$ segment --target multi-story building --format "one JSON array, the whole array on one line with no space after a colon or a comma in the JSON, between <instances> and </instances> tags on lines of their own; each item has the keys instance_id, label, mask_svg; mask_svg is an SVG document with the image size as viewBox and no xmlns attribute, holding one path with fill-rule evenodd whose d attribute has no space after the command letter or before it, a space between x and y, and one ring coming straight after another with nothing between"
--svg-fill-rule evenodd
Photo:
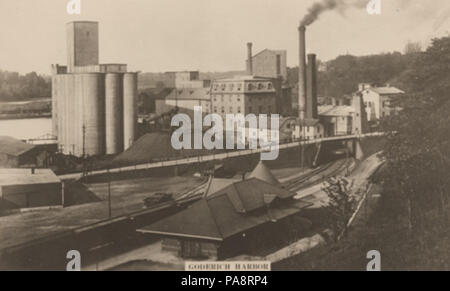
<instances>
[{"instance_id":1,"label":"multi-story building","mask_svg":"<svg viewBox=\"0 0 450 291\"><path fill-rule=\"evenodd\" d=\"M272 78L280 78L284 81L288 80L287 79L287 52L284 50L274 50L264 49L264 50L253 56L252 55L253 75L258 76Z\"/></svg>"},{"instance_id":2,"label":"multi-story building","mask_svg":"<svg viewBox=\"0 0 450 291\"><path fill-rule=\"evenodd\" d=\"M277 89L279 86L276 79L251 76L241 76L233 78L217 80L212 83L211 92L211 105L212 113L216 113L220 115L225 119L227 114L237 114L239 113L244 115L253 114L257 115L262 114L266 114L268 115L277 113L277 97L279 93Z\"/></svg>"},{"instance_id":3,"label":"multi-story building","mask_svg":"<svg viewBox=\"0 0 450 291\"><path fill-rule=\"evenodd\" d=\"M205 88L210 86L210 80L200 80L200 75L199 71L181 71L177 72L168 72L164 73L165 75L165 81L164 83L167 88L179 88L177 89L186 88Z\"/></svg>"},{"instance_id":4,"label":"multi-story building","mask_svg":"<svg viewBox=\"0 0 450 291\"><path fill-rule=\"evenodd\" d=\"M325 135L328 136L347 135L354 134L362 134L367 132L367 118L362 101L362 97L356 94L354 95L350 105L326 105L318 107L319 113L319 117L325 128Z\"/></svg>"},{"instance_id":5,"label":"multi-story building","mask_svg":"<svg viewBox=\"0 0 450 291\"><path fill-rule=\"evenodd\" d=\"M369 121L376 120L394 114L400 110L401 108L391 105L391 101L395 98L400 96L404 94L405 92L397 88L387 85L383 87L374 87L368 84L359 84L359 90L354 94L359 94L362 96L366 111L367 115Z\"/></svg>"},{"instance_id":6,"label":"multi-story building","mask_svg":"<svg viewBox=\"0 0 450 291\"><path fill-rule=\"evenodd\" d=\"M159 115L163 114L177 107L179 111L177 112L188 114L193 121L194 108L197 106L202 108L203 114L207 114L211 113L211 103L210 88L185 88L181 89L177 88L171 90L170 94L163 99L159 100L156 100L156 114Z\"/></svg>"}]
</instances>

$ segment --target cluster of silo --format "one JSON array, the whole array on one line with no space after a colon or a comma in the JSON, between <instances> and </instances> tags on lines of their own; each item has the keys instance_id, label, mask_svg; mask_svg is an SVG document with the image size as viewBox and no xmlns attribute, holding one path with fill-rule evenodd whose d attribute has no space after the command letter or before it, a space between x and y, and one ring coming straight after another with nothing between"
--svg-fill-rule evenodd
<instances>
[{"instance_id":1,"label":"cluster of silo","mask_svg":"<svg viewBox=\"0 0 450 291\"><path fill-rule=\"evenodd\" d=\"M137 113L137 73L127 73L125 64L99 64L99 43L98 22L80 21L67 23L67 48L68 66L53 66L52 86L53 122L54 135L57 135L60 151L68 155L74 155L78 157L119 153L131 146L136 137Z\"/></svg>"},{"instance_id":2,"label":"cluster of silo","mask_svg":"<svg viewBox=\"0 0 450 291\"><path fill-rule=\"evenodd\" d=\"M62 74L54 76L54 91L58 113L57 118L57 132L60 148L64 154L69 154L77 156L89 156L119 153L128 148L136 138L137 107L137 73L84 73L82 74Z\"/></svg>"}]
</instances>

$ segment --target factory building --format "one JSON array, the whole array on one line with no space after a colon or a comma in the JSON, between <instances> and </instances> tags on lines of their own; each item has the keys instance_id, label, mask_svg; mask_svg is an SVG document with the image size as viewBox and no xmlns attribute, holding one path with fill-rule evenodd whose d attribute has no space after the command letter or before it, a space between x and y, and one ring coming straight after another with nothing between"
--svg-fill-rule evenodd
<instances>
[{"instance_id":1,"label":"factory building","mask_svg":"<svg viewBox=\"0 0 450 291\"><path fill-rule=\"evenodd\" d=\"M166 88L176 88L180 89L187 88L205 88L210 86L210 80L201 80L199 71L179 71L175 72L164 72L164 83Z\"/></svg>"},{"instance_id":2,"label":"factory building","mask_svg":"<svg viewBox=\"0 0 450 291\"><path fill-rule=\"evenodd\" d=\"M127 71L127 64L99 64L99 43L98 22L93 22L84 21L67 23L67 66L52 65L52 80L53 130L58 139L59 148L62 153L79 157L109 154L116 154L130 147L136 138L137 112L137 73Z\"/></svg>"},{"instance_id":3,"label":"factory building","mask_svg":"<svg viewBox=\"0 0 450 291\"><path fill-rule=\"evenodd\" d=\"M198 106L202 108L203 114L207 114L211 113L211 103L210 88L177 88L171 90L170 94L163 99L157 100L155 102L155 110L157 115L161 115L175 108L178 108L178 112L188 114L193 121L194 107Z\"/></svg>"},{"instance_id":4,"label":"factory building","mask_svg":"<svg viewBox=\"0 0 450 291\"><path fill-rule=\"evenodd\" d=\"M360 84L358 90L359 91L354 94L358 94L362 96L366 111L367 115L369 121L377 120L383 117L386 117L399 111L402 109L391 105L391 101L396 98L402 96L405 92L397 88L387 85L383 87L375 87L368 84Z\"/></svg>"},{"instance_id":5,"label":"factory building","mask_svg":"<svg viewBox=\"0 0 450 291\"><path fill-rule=\"evenodd\" d=\"M279 94L279 80L275 79L252 76L237 76L233 78L216 80L212 83L211 94L211 99L212 113L217 113L225 120L227 114L241 114L245 115L252 114L258 115L259 114L277 114L277 97Z\"/></svg>"},{"instance_id":6,"label":"factory building","mask_svg":"<svg viewBox=\"0 0 450 291\"><path fill-rule=\"evenodd\" d=\"M284 81L288 80L287 79L287 54L286 50L275 50L265 49L253 56L251 52L252 48L252 43L247 43L249 53L250 51L247 61L247 74L252 75L270 78L280 78Z\"/></svg>"},{"instance_id":7,"label":"factory building","mask_svg":"<svg viewBox=\"0 0 450 291\"><path fill-rule=\"evenodd\" d=\"M291 95L292 89L287 82L287 54L286 50L275 50L265 49L253 56L252 48L253 44L249 42L247 45L246 73L250 76L255 76L274 79L278 87L277 92L276 104L278 113L284 115L289 115L292 110L292 102Z\"/></svg>"},{"instance_id":8,"label":"factory building","mask_svg":"<svg viewBox=\"0 0 450 291\"><path fill-rule=\"evenodd\" d=\"M368 132L368 127L366 113L362 101L362 97L357 94L352 97L351 105L324 105L318 107L320 119L325 127L325 135L328 136L348 135L355 134L362 134Z\"/></svg>"}]
</instances>

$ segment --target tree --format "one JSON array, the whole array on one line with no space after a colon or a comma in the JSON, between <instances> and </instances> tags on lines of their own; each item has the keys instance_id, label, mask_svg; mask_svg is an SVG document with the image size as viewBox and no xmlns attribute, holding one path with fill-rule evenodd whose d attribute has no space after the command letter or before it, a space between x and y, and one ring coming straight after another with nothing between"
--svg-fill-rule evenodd
<instances>
[{"instance_id":1,"label":"tree","mask_svg":"<svg viewBox=\"0 0 450 291\"><path fill-rule=\"evenodd\" d=\"M399 99L394 101L392 105L403 108L400 114L386 118L381 125L383 131L389 132L383 151L383 156L386 161L386 166L382 174L377 179L383 183L385 191L403 198L397 201L404 201L403 206L408 215L408 223L412 234L419 234L426 230L429 214L436 209L439 214L439 220L442 226L448 227L448 204L450 195L448 174L450 170L450 68L450 37L446 37L438 39L434 39L431 46L424 53L419 53L410 66L399 78L408 94Z\"/></svg>"},{"instance_id":2,"label":"tree","mask_svg":"<svg viewBox=\"0 0 450 291\"><path fill-rule=\"evenodd\" d=\"M327 180L322 190L327 194L328 198L328 202L325 209L328 222L331 224L336 241L339 236L342 232L345 235L348 222L353 214L355 208L356 202L355 198L350 194L352 186L345 178L337 177L333 177Z\"/></svg>"}]
</instances>

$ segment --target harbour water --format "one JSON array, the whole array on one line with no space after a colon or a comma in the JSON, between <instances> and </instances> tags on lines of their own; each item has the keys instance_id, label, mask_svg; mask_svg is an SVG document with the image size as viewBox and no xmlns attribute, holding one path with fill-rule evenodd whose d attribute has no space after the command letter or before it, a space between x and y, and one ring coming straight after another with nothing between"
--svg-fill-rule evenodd
<instances>
[{"instance_id":1,"label":"harbour water","mask_svg":"<svg viewBox=\"0 0 450 291\"><path fill-rule=\"evenodd\" d=\"M39 137L48 134L52 133L52 118L31 118L29 119L18 119L4 120L0 120L0 136L8 136L23 140L31 139Z\"/></svg>"}]
</instances>

